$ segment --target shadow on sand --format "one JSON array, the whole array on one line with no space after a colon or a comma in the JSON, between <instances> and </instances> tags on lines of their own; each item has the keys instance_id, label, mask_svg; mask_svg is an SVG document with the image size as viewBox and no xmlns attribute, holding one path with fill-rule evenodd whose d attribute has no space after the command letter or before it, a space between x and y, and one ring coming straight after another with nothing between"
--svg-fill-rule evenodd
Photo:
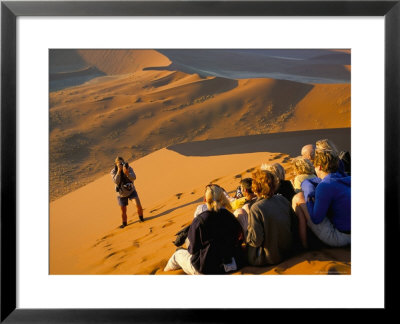
<instances>
[{"instance_id":1,"label":"shadow on sand","mask_svg":"<svg viewBox=\"0 0 400 324\"><path fill-rule=\"evenodd\" d=\"M351 152L350 148L351 140L351 128L338 128L334 129L326 129L288 132L277 133L258 135L253 135L200 141L196 141L188 143L183 143L166 147L170 150L186 156L209 156L235 154L253 153L258 152L278 152L288 154L293 157L299 155L303 145L314 143L318 140L326 138L334 142L339 149Z\"/></svg>"}]
</instances>

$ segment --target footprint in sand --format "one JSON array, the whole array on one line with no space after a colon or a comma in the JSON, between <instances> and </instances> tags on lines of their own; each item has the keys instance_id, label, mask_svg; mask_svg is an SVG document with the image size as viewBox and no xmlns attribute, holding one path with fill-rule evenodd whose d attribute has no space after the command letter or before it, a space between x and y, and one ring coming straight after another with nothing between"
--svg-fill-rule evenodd
<instances>
[{"instance_id":1,"label":"footprint in sand","mask_svg":"<svg viewBox=\"0 0 400 324\"><path fill-rule=\"evenodd\" d=\"M168 261L169 260L164 259L162 260L156 264L152 271L151 270L150 275L152 275L156 274L157 271L164 268L166 265Z\"/></svg>"},{"instance_id":2,"label":"footprint in sand","mask_svg":"<svg viewBox=\"0 0 400 324\"><path fill-rule=\"evenodd\" d=\"M290 161L292 159L289 157L285 157L282 161L282 163L286 163Z\"/></svg>"},{"instance_id":3,"label":"footprint in sand","mask_svg":"<svg viewBox=\"0 0 400 324\"><path fill-rule=\"evenodd\" d=\"M156 208L153 209L149 212L152 213L159 210L160 209L166 206L164 204L163 206Z\"/></svg>"},{"instance_id":4,"label":"footprint in sand","mask_svg":"<svg viewBox=\"0 0 400 324\"><path fill-rule=\"evenodd\" d=\"M254 166L253 168L247 169L246 172L249 173L253 172L255 170Z\"/></svg>"},{"instance_id":5,"label":"footprint in sand","mask_svg":"<svg viewBox=\"0 0 400 324\"><path fill-rule=\"evenodd\" d=\"M163 225L162 228L165 228L174 224L175 222L171 220L168 220L168 223Z\"/></svg>"},{"instance_id":6,"label":"footprint in sand","mask_svg":"<svg viewBox=\"0 0 400 324\"><path fill-rule=\"evenodd\" d=\"M113 252L111 253L104 258L107 259L116 254L116 252Z\"/></svg>"},{"instance_id":7,"label":"footprint in sand","mask_svg":"<svg viewBox=\"0 0 400 324\"><path fill-rule=\"evenodd\" d=\"M236 175L235 174L234 179L241 179L242 177L242 175L240 174Z\"/></svg>"},{"instance_id":8,"label":"footprint in sand","mask_svg":"<svg viewBox=\"0 0 400 324\"><path fill-rule=\"evenodd\" d=\"M120 262L113 266L114 269L116 269L121 265L126 262L124 261L125 262Z\"/></svg>"},{"instance_id":9,"label":"footprint in sand","mask_svg":"<svg viewBox=\"0 0 400 324\"><path fill-rule=\"evenodd\" d=\"M139 242L135 241L133 242L133 246L135 246L137 248L141 247L140 246Z\"/></svg>"},{"instance_id":10,"label":"footprint in sand","mask_svg":"<svg viewBox=\"0 0 400 324\"><path fill-rule=\"evenodd\" d=\"M270 159L268 160L271 161L276 160L282 157L284 155L282 154L277 154L277 155L273 157Z\"/></svg>"}]
</instances>

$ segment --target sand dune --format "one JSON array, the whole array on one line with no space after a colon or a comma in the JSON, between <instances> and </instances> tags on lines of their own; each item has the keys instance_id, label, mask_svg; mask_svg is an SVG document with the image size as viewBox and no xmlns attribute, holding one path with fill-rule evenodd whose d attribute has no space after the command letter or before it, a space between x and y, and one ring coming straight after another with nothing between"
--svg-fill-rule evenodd
<instances>
[{"instance_id":1,"label":"sand dune","mask_svg":"<svg viewBox=\"0 0 400 324\"><path fill-rule=\"evenodd\" d=\"M350 85L313 85L283 80L265 79L248 79L234 80L216 77L203 78L196 74L191 75L175 71L139 71L132 74L100 77L78 86L50 93L50 154L51 196L52 200L95 179L105 172L111 160L118 154L132 159L136 159L163 147L188 141L279 132L283 130L293 130L316 129L326 127L348 127L350 123Z\"/></svg>"},{"instance_id":2,"label":"sand dune","mask_svg":"<svg viewBox=\"0 0 400 324\"><path fill-rule=\"evenodd\" d=\"M77 50L77 52L88 64L96 66L100 70L109 75L132 73L143 68L153 66L168 66L171 62L166 56L154 50L136 50L126 49L128 50L119 49L117 50L104 50L100 51L96 50Z\"/></svg>"},{"instance_id":3,"label":"sand dune","mask_svg":"<svg viewBox=\"0 0 400 324\"><path fill-rule=\"evenodd\" d=\"M286 169L288 179L292 178L289 154L284 149L294 144L306 144L305 140L329 137L345 148L350 147L349 129L332 131L328 130L300 133L290 133L272 141L269 134L250 141L244 137L232 138L229 144L222 140L207 141L198 143L179 145L157 151L131 163L138 177L135 183L144 207L146 223L138 223L135 209L132 205L128 206L128 226L123 230L118 228L121 221L113 184L108 174L87 185L50 203L50 274L179 274L183 271L165 273L161 270L176 247L172 244L175 233L191 222L195 208L202 200L205 185L211 182L216 182L232 193L237 186L240 178L249 176L253 170L265 162L280 162ZM240 270L236 274L292 274L350 273L350 249L325 249L323 250L306 252L275 266L259 268L249 267ZM282 149L276 153L274 143ZM189 156L188 152L203 152ZM298 154L294 149L291 153Z\"/></svg>"}]
</instances>

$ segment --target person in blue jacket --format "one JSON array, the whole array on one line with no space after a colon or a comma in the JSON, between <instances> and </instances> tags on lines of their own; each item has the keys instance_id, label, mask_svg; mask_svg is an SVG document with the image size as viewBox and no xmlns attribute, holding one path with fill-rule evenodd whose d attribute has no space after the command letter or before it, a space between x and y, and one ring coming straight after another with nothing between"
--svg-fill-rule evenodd
<instances>
[{"instance_id":1,"label":"person in blue jacket","mask_svg":"<svg viewBox=\"0 0 400 324\"><path fill-rule=\"evenodd\" d=\"M328 246L337 247L348 246L351 242L351 177L342 172L339 168L339 158L335 151L317 149L315 153L314 166L318 178L304 180L301 186L303 191L299 193L293 198L293 205L299 220L299 233L303 246L307 249L307 225L317 237L320 240Z\"/></svg>"}]
</instances>

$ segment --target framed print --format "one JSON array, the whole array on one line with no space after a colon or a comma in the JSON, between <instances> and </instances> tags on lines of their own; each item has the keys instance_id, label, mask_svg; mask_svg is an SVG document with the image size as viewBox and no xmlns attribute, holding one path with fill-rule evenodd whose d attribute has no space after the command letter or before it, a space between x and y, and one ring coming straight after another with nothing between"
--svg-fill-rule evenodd
<instances>
[{"instance_id":1,"label":"framed print","mask_svg":"<svg viewBox=\"0 0 400 324\"><path fill-rule=\"evenodd\" d=\"M239 316L265 315L267 309L328 308L358 308L393 309L395 281L392 247L398 234L398 141L400 6L398 1L45 1L3 1L1 7L2 42L1 161L1 321L10 322L218 322L233 321ZM346 184L337 192L348 192L346 210L351 211L352 245L345 250L310 251L307 257L290 262L238 269L239 257L225 260L207 276L180 276L186 271L171 265L172 256L182 252L173 241L191 224L196 206L219 206L223 198L216 198L217 191L234 205L245 190L243 179L269 174L276 181L280 170L271 171L273 163L285 166L280 182L299 179L296 166L302 146L324 138L332 140L339 148ZM350 227L343 226L343 210L336 224L333 210L328 213L343 239L350 238ZM323 153L338 159L334 144L317 142L317 161ZM254 213L253 207L238 239L250 241ZM315 161L312 173L323 179L328 174ZM194 273L207 273L200 260L194 269ZM351 153L351 176L346 164L345 152ZM295 220L305 222L308 209ZM196 236L193 224L188 235ZM215 276L218 271L234 275ZM267 252L263 259L274 258ZM368 281L368 294L363 292Z\"/></svg>"}]
</instances>

